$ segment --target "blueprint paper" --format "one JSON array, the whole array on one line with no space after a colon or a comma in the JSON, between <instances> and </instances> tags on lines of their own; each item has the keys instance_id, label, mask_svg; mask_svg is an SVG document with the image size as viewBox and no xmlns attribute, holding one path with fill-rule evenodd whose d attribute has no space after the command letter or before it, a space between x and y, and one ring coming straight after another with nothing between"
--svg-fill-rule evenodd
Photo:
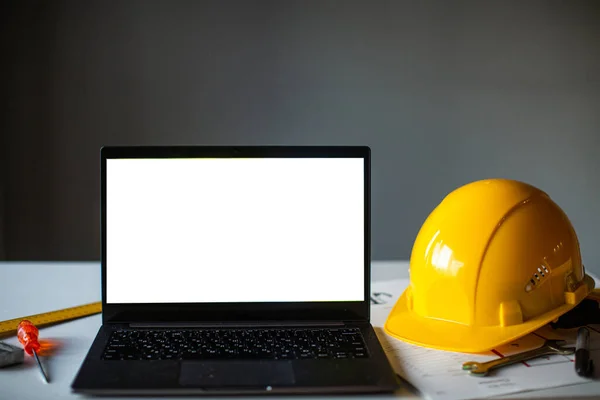
<instances>
[{"instance_id":1,"label":"blueprint paper","mask_svg":"<svg viewBox=\"0 0 600 400\"><path fill-rule=\"evenodd\" d=\"M547 326L518 340L483 354L470 354L442 351L417 346L401 341L386 334L382 328L389 313L400 295L409 284L407 279L373 282L371 289L371 322L392 365L398 374L418 389L425 398L436 400L484 398L590 382L588 378L583 378L576 374L574 367L574 356L553 355L534 359L495 370L485 377L472 376L466 371L462 370L462 363L469 361L477 361L482 362L540 347L546 339L565 339L568 345L575 345L577 329L555 330ZM600 360L600 325L590 325L591 359ZM600 375L597 368L596 375Z\"/></svg>"}]
</instances>

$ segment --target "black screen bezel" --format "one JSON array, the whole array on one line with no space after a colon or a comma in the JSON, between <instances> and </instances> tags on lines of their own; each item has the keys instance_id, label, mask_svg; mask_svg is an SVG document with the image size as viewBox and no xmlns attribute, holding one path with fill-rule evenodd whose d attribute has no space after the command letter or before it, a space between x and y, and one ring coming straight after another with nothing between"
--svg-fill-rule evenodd
<instances>
[{"instance_id":1,"label":"black screen bezel","mask_svg":"<svg viewBox=\"0 0 600 400\"><path fill-rule=\"evenodd\" d=\"M371 149L367 146L106 146L101 149L101 252L103 323L216 323L226 321L252 322L259 321L368 321L370 317L370 272L371 268L370 189ZM364 158L364 300L349 302L227 303L107 303L106 282L107 275L106 254L106 159L131 158L193 158L195 157L227 158L266 157L319 157L338 158L355 157ZM343 276L339 277L343 285Z\"/></svg>"}]
</instances>

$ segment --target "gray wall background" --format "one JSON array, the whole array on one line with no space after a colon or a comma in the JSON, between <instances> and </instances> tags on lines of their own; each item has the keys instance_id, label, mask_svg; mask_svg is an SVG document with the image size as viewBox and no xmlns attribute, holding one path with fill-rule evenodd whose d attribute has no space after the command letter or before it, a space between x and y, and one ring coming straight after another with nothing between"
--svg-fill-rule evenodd
<instances>
[{"instance_id":1,"label":"gray wall background","mask_svg":"<svg viewBox=\"0 0 600 400\"><path fill-rule=\"evenodd\" d=\"M527 181L547 191L568 213L579 235L586 266L600 275L599 212L600 184L600 3L596 1L221 1L19 1L3 3L1 12L3 57L1 82L4 105L0 139L2 167L0 204L3 208L0 252L6 259L49 260L99 259L99 147L116 144L368 144L373 150L372 234L373 259L407 259L420 224L447 192L470 181L490 177L506 177Z\"/></svg>"}]
</instances>

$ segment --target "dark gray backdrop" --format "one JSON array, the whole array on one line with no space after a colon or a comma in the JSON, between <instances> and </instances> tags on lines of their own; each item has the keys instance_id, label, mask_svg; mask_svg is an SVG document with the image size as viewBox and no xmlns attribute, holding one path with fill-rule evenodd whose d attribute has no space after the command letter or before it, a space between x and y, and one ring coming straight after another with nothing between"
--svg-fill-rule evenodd
<instances>
[{"instance_id":1,"label":"dark gray backdrop","mask_svg":"<svg viewBox=\"0 0 600 400\"><path fill-rule=\"evenodd\" d=\"M600 3L596 1L172 1L88 1L6 1L2 6L2 97L4 102L1 132L2 171L0 205L0 255L9 259L80 260L99 259L99 147L109 144L368 144L373 150L372 237L374 259L407 259L416 234L425 217L448 191L470 181L494 176L521 179L545 189L565 210L576 226L587 267L600 273L599 227L600 163Z\"/></svg>"}]
</instances>

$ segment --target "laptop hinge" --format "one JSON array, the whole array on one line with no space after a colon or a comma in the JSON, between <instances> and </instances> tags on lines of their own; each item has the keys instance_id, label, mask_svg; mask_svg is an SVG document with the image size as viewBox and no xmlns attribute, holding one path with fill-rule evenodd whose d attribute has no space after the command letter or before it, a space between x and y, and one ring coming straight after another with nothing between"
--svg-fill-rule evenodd
<instances>
[{"instance_id":1,"label":"laptop hinge","mask_svg":"<svg viewBox=\"0 0 600 400\"><path fill-rule=\"evenodd\" d=\"M130 323L129 326L133 328L204 328L227 327L280 327L294 327L309 326L313 327L318 326L343 326L346 324L342 321L246 321L236 321L224 322L207 322L203 323L195 322L191 323L179 322L149 323Z\"/></svg>"}]
</instances>

